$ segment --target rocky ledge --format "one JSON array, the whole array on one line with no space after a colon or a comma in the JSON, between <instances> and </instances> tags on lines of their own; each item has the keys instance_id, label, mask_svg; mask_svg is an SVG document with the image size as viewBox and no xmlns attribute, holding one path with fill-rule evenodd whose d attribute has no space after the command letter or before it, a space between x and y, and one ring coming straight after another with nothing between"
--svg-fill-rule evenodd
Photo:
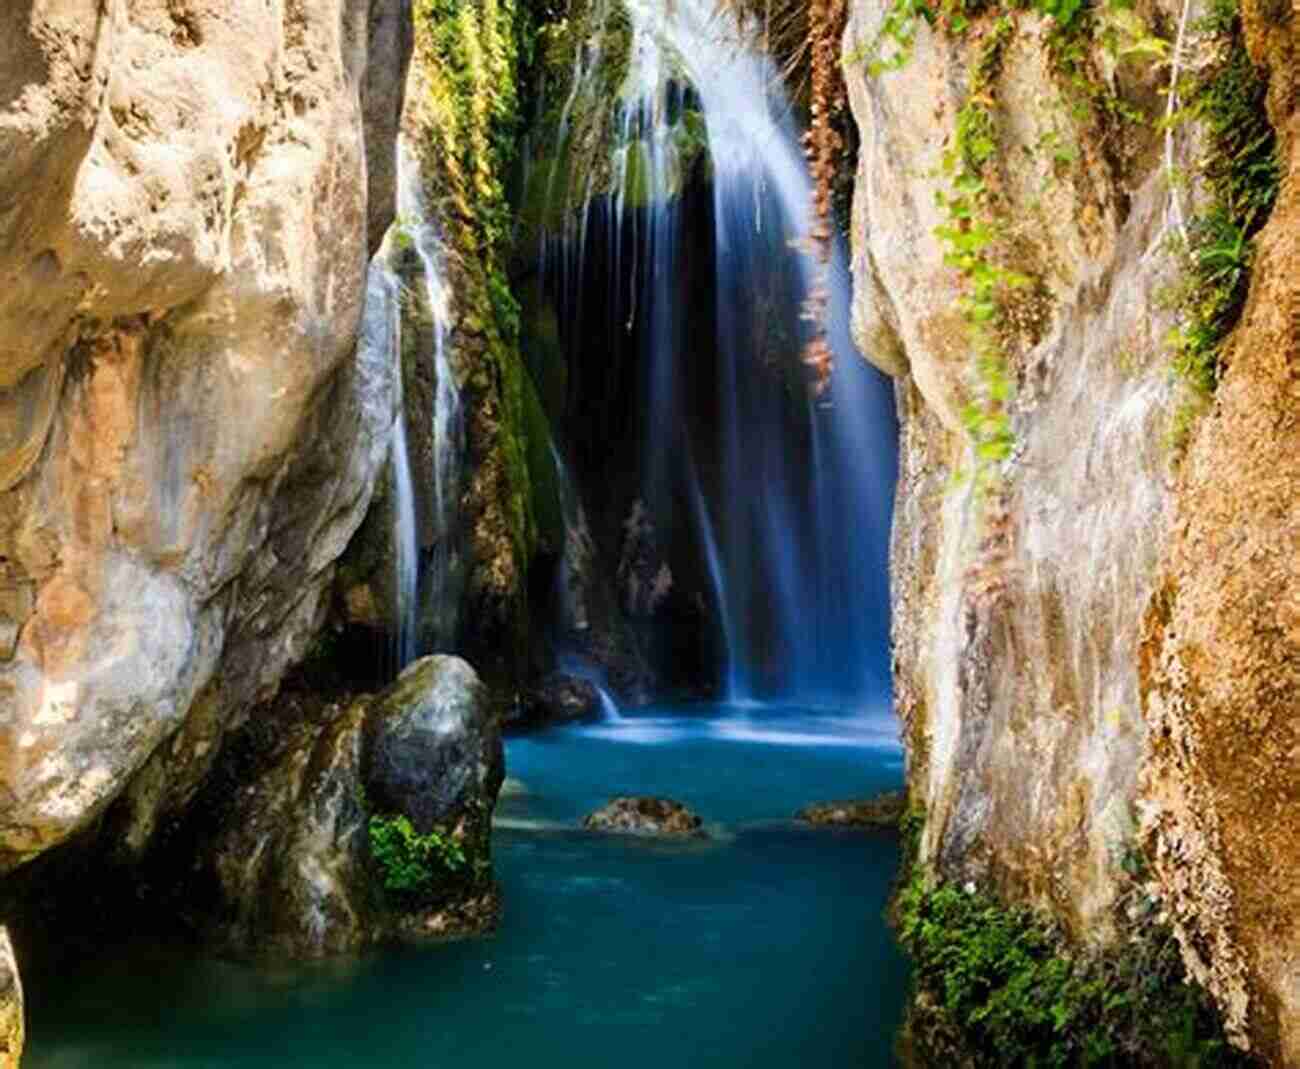
<instances>
[{"instance_id":1,"label":"rocky ledge","mask_svg":"<svg viewBox=\"0 0 1300 1069\"><path fill-rule=\"evenodd\" d=\"M700 817L676 801L649 797L620 797L611 801L585 818L583 825L586 829L625 834L694 837L704 837L703 823Z\"/></svg>"},{"instance_id":2,"label":"rocky ledge","mask_svg":"<svg viewBox=\"0 0 1300 1069\"><path fill-rule=\"evenodd\" d=\"M885 793L869 799L839 801L813 804L796 813L796 819L818 827L848 827L897 828L906 810L906 797L903 791Z\"/></svg>"},{"instance_id":3,"label":"rocky ledge","mask_svg":"<svg viewBox=\"0 0 1300 1069\"><path fill-rule=\"evenodd\" d=\"M385 692L326 707L314 721L299 726L252 783L241 790L201 855L208 896L216 896L215 942L235 955L311 958L354 951L380 941L419 936L447 936L483 930L494 923L498 909L490 855L490 818L505 772L499 725L475 670L459 658L438 656L416 662Z\"/></svg>"}]
</instances>

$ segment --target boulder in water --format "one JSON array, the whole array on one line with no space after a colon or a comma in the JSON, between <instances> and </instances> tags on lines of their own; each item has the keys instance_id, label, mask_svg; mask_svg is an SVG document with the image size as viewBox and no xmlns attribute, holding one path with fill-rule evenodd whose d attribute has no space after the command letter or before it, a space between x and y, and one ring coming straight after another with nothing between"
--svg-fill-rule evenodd
<instances>
[{"instance_id":1,"label":"boulder in water","mask_svg":"<svg viewBox=\"0 0 1300 1069\"><path fill-rule=\"evenodd\" d=\"M827 827L856 827L897 828L906 808L906 797L902 791L887 792L870 799L830 802L811 805L799 811L796 818L814 826Z\"/></svg>"},{"instance_id":2,"label":"boulder in water","mask_svg":"<svg viewBox=\"0 0 1300 1069\"><path fill-rule=\"evenodd\" d=\"M498 718L491 711L486 690L471 665L453 656L433 656L414 662L392 687L373 701L365 726L364 773L369 800L378 811L405 814L420 834L428 834L437 827L465 822L485 830L505 775L504 755Z\"/></svg>"},{"instance_id":3,"label":"boulder in water","mask_svg":"<svg viewBox=\"0 0 1300 1069\"><path fill-rule=\"evenodd\" d=\"M651 797L618 797L585 818L583 825L586 829L627 834L702 837L706 834L700 817L676 801Z\"/></svg>"},{"instance_id":4,"label":"boulder in water","mask_svg":"<svg viewBox=\"0 0 1300 1069\"><path fill-rule=\"evenodd\" d=\"M489 927L497 913L490 859L490 820L505 771L500 731L476 672L462 659L435 656L415 663L387 691L342 705L328 705L274 738L269 753L254 756L252 780L230 799L215 838L200 854L218 889L216 940L225 951L242 956L316 958L355 951L389 938L455 934Z\"/></svg>"},{"instance_id":5,"label":"boulder in water","mask_svg":"<svg viewBox=\"0 0 1300 1069\"><path fill-rule=\"evenodd\" d=\"M512 730L533 730L551 725L599 719L602 715L601 700L598 689L590 681L562 672L548 674L522 695L514 715L510 717L509 725Z\"/></svg>"},{"instance_id":6,"label":"boulder in water","mask_svg":"<svg viewBox=\"0 0 1300 1069\"><path fill-rule=\"evenodd\" d=\"M0 926L0 1069L18 1069L24 1043L24 1017L23 994L16 961L6 930Z\"/></svg>"}]
</instances>

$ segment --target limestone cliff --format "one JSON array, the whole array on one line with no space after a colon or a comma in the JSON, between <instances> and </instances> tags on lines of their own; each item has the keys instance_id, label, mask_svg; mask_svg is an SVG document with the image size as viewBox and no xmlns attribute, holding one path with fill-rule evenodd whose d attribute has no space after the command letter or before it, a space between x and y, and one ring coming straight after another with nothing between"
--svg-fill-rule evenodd
<instances>
[{"instance_id":1,"label":"limestone cliff","mask_svg":"<svg viewBox=\"0 0 1300 1069\"><path fill-rule=\"evenodd\" d=\"M0 1068L5 1069L17 1069L24 1045L25 1024L22 986L7 932L0 927Z\"/></svg>"},{"instance_id":2,"label":"limestone cliff","mask_svg":"<svg viewBox=\"0 0 1300 1069\"><path fill-rule=\"evenodd\" d=\"M895 687L908 747L911 800L927 814L919 854L941 874L1045 910L1085 944L1115 944L1130 933L1120 902L1147 858L1154 861L1153 893L1174 922L1189 970L1215 994L1233 1038L1286 1064L1300 1064L1300 1007L1295 1005L1295 819L1292 724L1299 699L1294 592L1297 576L1297 288L1293 178L1259 240L1246 315L1224 348L1209 416L1197 384L1173 373L1169 333L1196 312L1178 294L1199 251L1198 219L1214 205L1214 143L1196 116L1161 127L1172 66L1183 106L1244 41L1269 88L1269 117L1282 136L1283 171L1296 172L1294 76L1300 17L1285 5L1245 3L1244 20L1213 22L1198 4L991 10L982 5L942 5L928 22L908 4L853 3L844 57L862 142L853 217L856 331L862 351L896 378L902 424L902 465L893 546ZM1236 222L1242 238L1264 218Z\"/></svg>"},{"instance_id":3,"label":"limestone cliff","mask_svg":"<svg viewBox=\"0 0 1300 1069\"><path fill-rule=\"evenodd\" d=\"M401 110L410 16L405 0L315 0L253 4L58 0L5 6L0 31L0 871L13 868L85 829L116 800L117 842L129 852L143 850L160 818L181 808L198 788L225 735L256 700L269 697L315 635L336 561L363 517L387 446L393 403L392 367L354 359L368 255L392 218L394 139Z\"/></svg>"}]
</instances>

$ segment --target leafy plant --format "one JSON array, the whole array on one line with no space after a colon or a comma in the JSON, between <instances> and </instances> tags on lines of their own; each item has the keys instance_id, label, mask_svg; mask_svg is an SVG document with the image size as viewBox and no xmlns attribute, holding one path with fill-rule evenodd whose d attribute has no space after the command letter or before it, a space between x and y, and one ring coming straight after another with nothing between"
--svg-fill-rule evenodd
<instances>
[{"instance_id":1,"label":"leafy plant","mask_svg":"<svg viewBox=\"0 0 1300 1069\"><path fill-rule=\"evenodd\" d=\"M948 220L934 231L945 246L945 263L960 272L968 286L958 305L970 331L973 396L960 413L975 453L977 487L982 489L991 483L998 465L1010 456L1015 443L1008 410L1013 386L998 330L1003 298L1009 290L1027 284L1028 278L998 263L992 252L998 231L986 206L989 192L983 171L997 153L994 84L1014 28L1010 18L1004 15L995 22L974 61L968 99L957 114L955 143L945 154L943 168L949 179L949 190L935 195Z\"/></svg>"},{"instance_id":2,"label":"leafy plant","mask_svg":"<svg viewBox=\"0 0 1300 1069\"><path fill-rule=\"evenodd\" d=\"M1170 336L1174 371L1204 397L1212 394L1217 386L1225 341L1238 321L1245 304L1254 252L1253 239L1267 218L1277 195L1281 175L1275 135L1265 109L1266 85L1252 63L1242 40L1240 18L1234 0L1216 0L1198 30L1219 37L1223 58L1185 90L1186 107L1175 121L1194 121L1203 128L1211 147L1199 169L1210 191L1211 202L1205 212L1187 225L1185 249L1187 279L1178 302L1179 325Z\"/></svg>"},{"instance_id":3,"label":"leafy plant","mask_svg":"<svg viewBox=\"0 0 1300 1069\"><path fill-rule=\"evenodd\" d=\"M1223 1067L1253 1064L1223 1041L1220 1024L1205 994L1185 978L1178 947L1169 933L1151 927L1123 951L1108 956L1071 954L1057 929L1026 910L1010 908L974 888L932 883L918 867L897 900L899 937L914 961L916 983L931 994L949 1023L959 1030L977 1065Z\"/></svg>"},{"instance_id":4,"label":"leafy plant","mask_svg":"<svg viewBox=\"0 0 1300 1069\"><path fill-rule=\"evenodd\" d=\"M438 872L457 873L467 865L467 859L463 846L454 836L436 828L426 835L419 834L405 815L375 815L370 818L368 829L372 856L379 867L385 889L394 895L410 897L423 895L432 890Z\"/></svg>"}]
</instances>

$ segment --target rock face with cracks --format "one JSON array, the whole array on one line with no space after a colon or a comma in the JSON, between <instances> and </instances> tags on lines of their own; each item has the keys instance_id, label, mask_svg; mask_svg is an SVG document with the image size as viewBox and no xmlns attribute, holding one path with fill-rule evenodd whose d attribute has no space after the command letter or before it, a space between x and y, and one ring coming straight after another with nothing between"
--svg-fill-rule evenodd
<instances>
[{"instance_id":1,"label":"rock face with cracks","mask_svg":"<svg viewBox=\"0 0 1300 1069\"><path fill-rule=\"evenodd\" d=\"M17 1069L24 1048L24 1012L23 993L17 966L7 932L0 927L0 1069Z\"/></svg>"},{"instance_id":2,"label":"rock face with cracks","mask_svg":"<svg viewBox=\"0 0 1300 1069\"><path fill-rule=\"evenodd\" d=\"M251 4L165 0L24 0L0 12L0 871L19 865L86 828L116 800L127 851L143 851L161 817L182 809L202 782L225 734L255 700L267 698L315 635L335 562L365 513L393 418L392 368L354 359L367 256L391 218L394 138L401 109L410 18L406 0L313 0Z\"/></svg>"},{"instance_id":3,"label":"rock face with cracks","mask_svg":"<svg viewBox=\"0 0 1300 1069\"><path fill-rule=\"evenodd\" d=\"M1079 942L1121 945L1129 932L1122 904L1136 856L1150 863L1148 884L1178 934L1188 972L1214 995L1230 1038L1278 1065L1300 1064L1296 874L1300 825L1294 765L1300 647L1294 592L1300 582L1300 517L1296 515L1300 352L1296 135L1300 8L1247 0L1240 6L1246 48L1268 85L1268 115L1279 141L1282 193L1258 241L1245 313L1225 346L1220 384L1207 416L1187 422L1188 389L1171 373L1169 292L1185 271L1176 249L1181 221L1204 209L1202 133L1195 122L1159 129L1169 66L1103 42L1173 37L1184 15L1183 4L1138 3L1123 28L1099 10L1063 46L1054 21L1027 9L977 16L963 33L919 20L908 62L872 75L864 56L879 41L887 3L853 2L844 52L853 108L862 137L853 216L856 338L864 353L896 379L903 441L892 559L896 698L908 749L909 801L927 815L918 859L948 881L975 882L1009 903L1042 909ZM945 256L943 200L972 154L979 155L981 212L992 219L993 241L983 255L1027 280L1005 299L995 332L1014 392L1005 412L1015 445L983 499L974 492L967 405L981 396L971 333L957 302L972 286ZM1222 52L1195 29L1205 9L1190 5L1185 60L1202 75ZM970 129L988 115L987 140L972 148ZM1062 75L1065 47L1082 77Z\"/></svg>"}]
</instances>

